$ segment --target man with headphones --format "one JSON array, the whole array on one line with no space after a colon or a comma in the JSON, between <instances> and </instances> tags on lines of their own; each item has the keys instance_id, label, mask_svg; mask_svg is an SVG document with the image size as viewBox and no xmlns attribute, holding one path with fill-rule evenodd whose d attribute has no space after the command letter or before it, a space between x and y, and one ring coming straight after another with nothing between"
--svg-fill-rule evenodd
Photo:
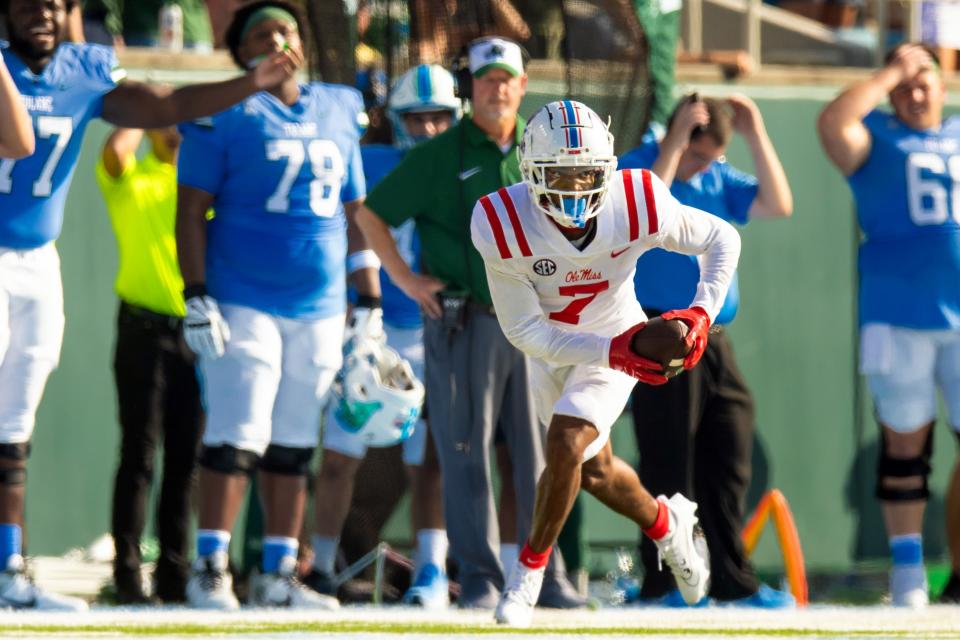
<instances>
[{"instance_id":1,"label":"man with headphones","mask_svg":"<svg viewBox=\"0 0 960 640\"><path fill-rule=\"evenodd\" d=\"M461 589L460 607L494 609L504 584L504 571L498 557L498 541L490 465L491 443L498 423L503 429L513 462L518 508L519 539L524 539L531 521L536 480L544 467L543 436L530 401L524 355L507 341L496 319L481 257L472 245L469 229L471 209L479 197L521 180L515 149L526 122L516 114L527 85L523 51L516 42L494 36L475 41L467 48L473 98L471 115L433 139L411 150L394 170L379 182L357 214L357 222L393 282L423 309L427 405L443 476L445 514L452 555L459 564ZM562 561L557 560L548 571L540 602L541 606L574 607L584 605L565 576ZM413 218L422 247L424 273L415 273L401 255L389 230Z\"/></svg>"}]
</instances>

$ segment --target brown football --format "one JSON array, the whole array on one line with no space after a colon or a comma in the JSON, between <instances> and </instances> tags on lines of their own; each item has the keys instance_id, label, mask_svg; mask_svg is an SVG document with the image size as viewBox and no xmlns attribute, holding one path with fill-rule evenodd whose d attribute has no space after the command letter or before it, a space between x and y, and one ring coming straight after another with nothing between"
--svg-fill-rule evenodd
<instances>
[{"instance_id":1,"label":"brown football","mask_svg":"<svg viewBox=\"0 0 960 640\"><path fill-rule=\"evenodd\" d=\"M678 320L665 321L662 317L658 316L649 320L644 328L633 336L631 347L636 354L659 363L664 366L666 377L674 377L683 371L683 360L690 350L684 341L688 331L687 325Z\"/></svg>"}]
</instances>

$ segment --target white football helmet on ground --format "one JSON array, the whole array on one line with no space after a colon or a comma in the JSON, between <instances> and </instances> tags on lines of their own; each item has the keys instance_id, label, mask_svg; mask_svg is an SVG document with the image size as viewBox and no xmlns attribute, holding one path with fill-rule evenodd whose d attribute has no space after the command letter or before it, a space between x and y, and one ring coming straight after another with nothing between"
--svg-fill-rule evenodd
<instances>
[{"instance_id":1,"label":"white football helmet on ground","mask_svg":"<svg viewBox=\"0 0 960 640\"><path fill-rule=\"evenodd\" d=\"M455 93L455 82L451 73L439 65L422 64L407 70L397 81L393 87L388 102L387 114L394 132L395 144L402 148L409 148L422 141L408 133L403 121L403 115L409 113L440 111L451 111L451 125L456 123L462 115L462 103Z\"/></svg>"},{"instance_id":2,"label":"white football helmet on ground","mask_svg":"<svg viewBox=\"0 0 960 640\"><path fill-rule=\"evenodd\" d=\"M418 422L424 398L424 387L414 374L408 361L387 345L375 340L354 339L346 345L344 363L334 385L331 407L332 418L346 431L357 434L368 447L385 447L395 445L409 438Z\"/></svg>"},{"instance_id":3,"label":"white football helmet on ground","mask_svg":"<svg viewBox=\"0 0 960 640\"><path fill-rule=\"evenodd\" d=\"M562 226L583 228L589 219L595 216L606 198L610 181L617 165L613 144L614 140L606 125L594 111L582 103L570 100L550 102L535 113L527 124L518 151L521 173L536 206L552 217ZM586 186L576 190L551 186L559 174L574 175Z\"/></svg>"}]
</instances>

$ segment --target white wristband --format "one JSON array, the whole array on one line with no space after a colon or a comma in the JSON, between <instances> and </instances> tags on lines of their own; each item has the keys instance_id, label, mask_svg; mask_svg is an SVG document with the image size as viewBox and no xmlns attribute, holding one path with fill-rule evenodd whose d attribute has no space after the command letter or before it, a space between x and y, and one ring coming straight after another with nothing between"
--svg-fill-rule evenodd
<instances>
[{"instance_id":1,"label":"white wristband","mask_svg":"<svg viewBox=\"0 0 960 640\"><path fill-rule=\"evenodd\" d=\"M381 263L375 252L369 249L358 251L347 255L346 264L348 275L353 273L361 269L367 268L380 269Z\"/></svg>"}]
</instances>

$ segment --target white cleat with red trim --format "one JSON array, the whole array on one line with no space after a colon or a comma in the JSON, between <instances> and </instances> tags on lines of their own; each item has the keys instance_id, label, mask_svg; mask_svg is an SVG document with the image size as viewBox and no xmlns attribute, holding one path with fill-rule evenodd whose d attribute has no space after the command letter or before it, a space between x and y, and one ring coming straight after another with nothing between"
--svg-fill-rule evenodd
<instances>
[{"instance_id":1,"label":"white cleat with red trim","mask_svg":"<svg viewBox=\"0 0 960 640\"><path fill-rule=\"evenodd\" d=\"M498 624L524 628L529 627L532 621L534 608L538 600L544 578L545 568L531 569L517 561L512 571L507 585L502 593L495 612L495 619Z\"/></svg>"},{"instance_id":2,"label":"white cleat with red trim","mask_svg":"<svg viewBox=\"0 0 960 640\"><path fill-rule=\"evenodd\" d=\"M659 555L670 568L684 601L691 606L699 602L708 592L710 578L709 553L704 536L694 530L698 520L695 514L698 505L677 492L669 500L664 496L658 496L658 500L668 507L670 522L669 533L659 540L655 541Z\"/></svg>"}]
</instances>

